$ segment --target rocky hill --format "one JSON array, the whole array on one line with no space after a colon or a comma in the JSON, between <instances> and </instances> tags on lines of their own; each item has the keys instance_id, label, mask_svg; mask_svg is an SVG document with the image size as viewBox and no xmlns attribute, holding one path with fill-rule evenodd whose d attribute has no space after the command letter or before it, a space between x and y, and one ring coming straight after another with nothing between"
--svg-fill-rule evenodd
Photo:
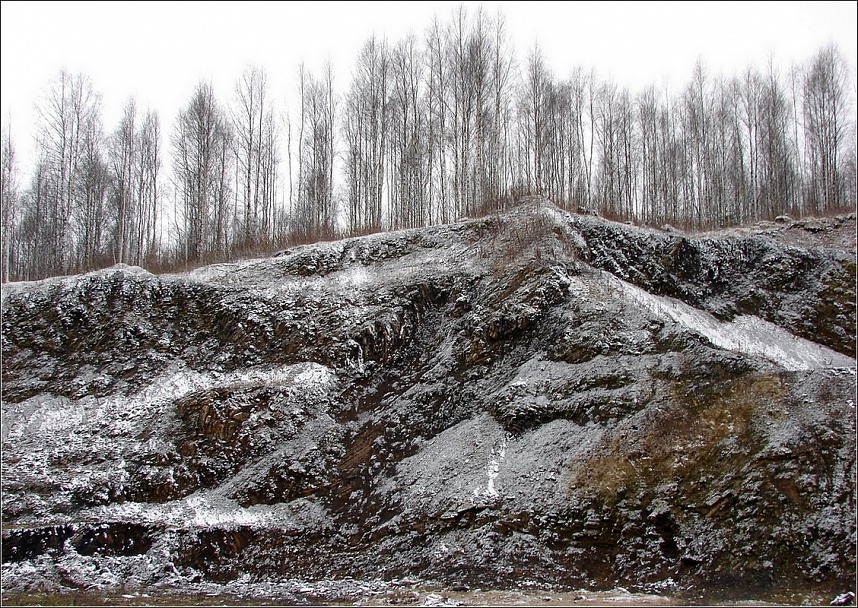
<instances>
[{"instance_id":1,"label":"rocky hill","mask_svg":"<svg viewBox=\"0 0 858 608\"><path fill-rule=\"evenodd\" d=\"M155 276L132 267L3 287L2 378L3 592L201 590L227 584L250 596L277 590L291 602L353 598L418 582L450 589L546 586L569 589L627 588L651 592L716 592L745 597L777 591L827 594L853 590L856 567L856 287L855 216L776 223L691 237L672 230L650 230L562 212L546 201L528 200L507 213L448 225L298 247L271 258L201 268L188 274Z\"/></svg>"}]
</instances>

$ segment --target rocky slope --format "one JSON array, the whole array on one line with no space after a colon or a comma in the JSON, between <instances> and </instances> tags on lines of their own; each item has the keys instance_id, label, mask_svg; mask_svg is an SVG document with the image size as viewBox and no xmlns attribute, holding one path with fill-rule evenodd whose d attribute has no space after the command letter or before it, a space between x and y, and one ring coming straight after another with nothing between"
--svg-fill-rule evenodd
<instances>
[{"instance_id":1,"label":"rocky slope","mask_svg":"<svg viewBox=\"0 0 858 608\"><path fill-rule=\"evenodd\" d=\"M3 588L9 590L190 588L227 583L252 591L292 581L430 581L455 588L551 584L569 588L607 589L616 585L647 591L724 590L744 595L777 588L838 593L853 588L856 564L855 247L821 246L855 231L855 217L767 225L757 229L690 236L562 213L546 201L531 200L502 215L421 230L397 232L296 248L273 258L202 268L187 275L155 276L128 266L80 276L3 287L2 396Z\"/></svg>"}]
</instances>

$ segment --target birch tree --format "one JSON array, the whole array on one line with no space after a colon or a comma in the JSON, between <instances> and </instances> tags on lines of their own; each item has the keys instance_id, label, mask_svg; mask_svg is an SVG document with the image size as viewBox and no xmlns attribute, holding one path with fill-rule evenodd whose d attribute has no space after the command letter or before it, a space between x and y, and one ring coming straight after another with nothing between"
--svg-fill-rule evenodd
<instances>
[{"instance_id":1,"label":"birch tree","mask_svg":"<svg viewBox=\"0 0 858 608\"><path fill-rule=\"evenodd\" d=\"M2 221L2 253L0 260L2 267L0 274L3 283L9 282L13 260L13 253L14 249L13 234L15 234L18 209L19 188L18 165L9 125L4 124L0 138L0 181L0 202L2 206L0 213L0 221Z\"/></svg>"},{"instance_id":2,"label":"birch tree","mask_svg":"<svg viewBox=\"0 0 858 608\"><path fill-rule=\"evenodd\" d=\"M172 139L174 151L174 177L177 190L177 200L182 216L179 239L182 255L186 261L197 261L212 255L221 256L225 255L230 244L229 237L231 233L230 192L230 161L231 135L227 117L216 100L210 83L200 82L186 108L179 113Z\"/></svg>"}]
</instances>

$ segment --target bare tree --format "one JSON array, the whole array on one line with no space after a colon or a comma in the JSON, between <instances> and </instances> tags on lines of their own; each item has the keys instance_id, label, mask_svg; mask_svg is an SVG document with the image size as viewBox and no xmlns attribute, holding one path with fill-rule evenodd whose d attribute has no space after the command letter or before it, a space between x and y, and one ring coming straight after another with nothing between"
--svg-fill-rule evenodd
<instances>
[{"instance_id":1,"label":"bare tree","mask_svg":"<svg viewBox=\"0 0 858 608\"><path fill-rule=\"evenodd\" d=\"M810 206L816 211L821 212L839 208L845 197L846 185L844 181L843 149L847 134L848 106L846 91L846 65L835 46L827 46L817 53L806 74L803 93L806 141L810 166L809 190Z\"/></svg>"},{"instance_id":2,"label":"bare tree","mask_svg":"<svg viewBox=\"0 0 858 608\"><path fill-rule=\"evenodd\" d=\"M74 235L68 230L71 226L85 136L89 124L100 117L100 98L94 91L90 80L82 74L72 75L63 70L50 85L46 95L36 108L42 122L38 145L42 160L37 197L40 204L44 204L45 215L40 219L45 223L38 233L47 241L38 244L47 248L46 266L39 274L63 273L71 270L72 258L70 254L74 246ZM47 179L51 185L44 183L42 179Z\"/></svg>"},{"instance_id":3,"label":"bare tree","mask_svg":"<svg viewBox=\"0 0 858 608\"><path fill-rule=\"evenodd\" d=\"M108 224L115 219L110 216L107 199L112 180L111 172L104 158L105 143L100 121L93 120L89 124L83 138L83 151L81 156L79 184L73 216L76 229L77 269L89 270L101 265L109 230Z\"/></svg>"},{"instance_id":4,"label":"bare tree","mask_svg":"<svg viewBox=\"0 0 858 608\"><path fill-rule=\"evenodd\" d=\"M453 212L449 194L450 190L448 170L448 135L449 127L448 108L449 66L447 58L447 47L449 38L447 32L436 16L426 36L426 49L428 65L427 100L428 122L428 176L430 191L430 223L439 222L448 223Z\"/></svg>"},{"instance_id":5,"label":"bare tree","mask_svg":"<svg viewBox=\"0 0 858 608\"><path fill-rule=\"evenodd\" d=\"M116 261L140 265L155 255L159 189L158 178L160 167L160 125L157 114L150 110L140 122L135 100L131 98L127 102L119 124L110 140L112 204L115 226L113 241L114 251L113 257Z\"/></svg>"},{"instance_id":6,"label":"bare tree","mask_svg":"<svg viewBox=\"0 0 858 608\"><path fill-rule=\"evenodd\" d=\"M428 177L426 151L427 147L426 124L422 94L423 64L419 56L416 37L411 35L400 42L392 53L392 81L390 106L389 157L390 176L389 205L392 228L414 227L424 225L427 221Z\"/></svg>"},{"instance_id":7,"label":"bare tree","mask_svg":"<svg viewBox=\"0 0 858 608\"><path fill-rule=\"evenodd\" d=\"M481 188L484 208L501 208L509 196L509 191L512 185L511 125L513 118L511 101L513 97L513 72L514 66L513 53L507 33L505 18L499 11L493 20L489 24L488 60L489 66L488 80L489 96L481 113L483 127L479 130L484 151L481 155L481 161L484 166L482 173L484 182Z\"/></svg>"},{"instance_id":8,"label":"bare tree","mask_svg":"<svg viewBox=\"0 0 858 608\"><path fill-rule=\"evenodd\" d=\"M457 214L470 214L483 205L486 169L486 146L491 95L490 79L492 54L489 24L481 8L471 20L462 4L456 13L452 25L448 30L446 49L448 67L447 90L450 121L448 138L451 144L452 170L452 195Z\"/></svg>"},{"instance_id":9,"label":"bare tree","mask_svg":"<svg viewBox=\"0 0 858 608\"><path fill-rule=\"evenodd\" d=\"M691 179L686 182L690 193L687 199L688 204L687 219L695 228L703 227L703 214L709 203L708 180L709 126L709 113L707 105L710 98L708 87L708 77L702 61L698 60L695 65L691 81L685 91L683 113L685 120L683 127L688 145L686 149L686 157L690 163L689 167Z\"/></svg>"},{"instance_id":10,"label":"bare tree","mask_svg":"<svg viewBox=\"0 0 858 608\"><path fill-rule=\"evenodd\" d=\"M264 70L250 66L244 72L236 85L232 116L233 129L235 136L235 146L237 181L235 193L239 195L242 212L240 241L245 244L256 243L267 244L273 239L272 228L275 202L277 166L279 162L277 150L278 132L268 91L268 77Z\"/></svg>"},{"instance_id":11,"label":"bare tree","mask_svg":"<svg viewBox=\"0 0 858 608\"><path fill-rule=\"evenodd\" d=\"M128 260L136 212L136 198L134 190L136 185L135 174L137 145L136 138L137 134L136 101L132 98L127 102L119 125L111 140L111 150L114 191L113 195L116 212L116 261L122 263Z\"/></svg>"},{"instance_id":12,"label":"bare tree","mask_svg":"<svg viewBox=\"0 0 858 608\"><path fill-rule=\"evenodd\" d=\"M278 187L281 158L279 150L281 130L280 125L275 116L273 107L269 107L265 114L263 119L260 143L260 198L262 205L261 229L266 243L274 242L276 229Z\"/></svg>"},{"instance_id":13,"label":"bare tree","mask_svg":"<svg viewBox=\"0 0 858 608\"><path fill-rule=\"evenodd\" d=\"M553 77L538 46L534 46L529 56L523 91L520 116L520 127L523 131L526 150L526 162L524 166L524 176L527 189L531 192L544 193L547 147L550 125L550 99L553 93Z\"/></svg>"},{"instance_id":14,"label":"bare tree","mask_svg":"<svg viewBox=\"0 0 858 608\"><path fill-rule=\"evenodd\" d=\"M761 165L761 191L763 216L771 218L794 207L795 189L794 163L790 153L790 145L788 132L790 120L789 105L779 75L770 61L767 77L761 92L761 127L760 131Z\"/></svg>"},{"instance_id":15,"label":"bare tree","mask_svg":"<svg viewBox=\"0 0 858 608\"><path fill-rule=\"evenodd\" d=\"M2 153L0 160L0 201L2 208L0 215L2 222L2 255L0 259L2 266L2 283L9 282L13 261L13 252L14 248L13 237L16 227L19 190L18 175L18 166L14 147L11 135L11 128L10 124L4 124L0 141L0 149Z\"/></svg>"},{"instance_id":16,"label":"bare tree","mask_svg":"<svg viewBox=\"0 0 858 608\"><path fill-rule=\"evenodd\" d=\"M654 87L650 86L638 95L637 102L637 110L638 128L640 135L641 167L641 188L642 204L640 218L643 223L654 222L663 222L663 211L659 195L659 157L660 151L658 133L658 101Z\"/></svg>"},{"instance_id":17,"label":"bare tree","mask_svg":"<svg viewBox=\"0 0 858 608\"><path fill-rule=\"evenodd\" d=\"M382 202L386 155L388 144L390 69L389 53L385 43L372 37L364 44L355 66L350 90L345 100L343 112L343 129L346 147L345 153L349 227L352 232L381 230L382 224Z\"/></svg>"},{"instance_id":18,"label":"bare tree","mask_svg":"<svg viewBox=\"0 0 858 608\"><path fill-rule=\"evenodd\" d=\"M298 238L314 240L333 236L336 230L336 212L333 195L334 188L333 181L335 141L335 124L336 104L333 88L332 68L328 64L323 80L317 80L301 66L299 73L299 87L301 107L301 119L298 146L299 169L298 174L298 191L293 230Z\"/></svg>"},{"instance_id":19,"label":"bare tree","mask_svg":"<svg viewBox=\"0 0 858 608\"><path fill-rule=\"evenodd\" d=\"M159 178L161 166L161 138L160 121L157 113L150 110L145 116L138 139L137 169L138 191L138 208L140 212L137 240L142 249L142 259L138 256L138 265L144 259L149 260L154 259L158 252L158 240L157 227L159 211L159 199L160 195Z\"/></svg>"},{"instance_id":20,"label":"bare tree","mask_svg":"<svg viewBox=\"0 0 858 608\"><path fill-rule=\"evenodd\" d=\"M215 98L211 84L202 82L197 87L187 107L180 112L173 135L175 181L177 188L177 202L182 213L183 223L180 241L185 259L191 261L199 260L211 255L225 255L228 249L231 218L229 207L229 186L228 182L231 139L227 118Z\"/></svg>"},{"instance_id":21,"label":"bare tree","mask_svg":"<svg viewBox=\"0 0 858 608\"><path fill-rule=\"evenodd\" d=\"M25 280L42 278L56 272L51 269L53 258L47 250L47 245L53 237L52 227L48 225L49 209L50 204L57 199L49 165L43 157L37 163L32 178L30 187L21 194L20 220L17 226L18 256L18 276Z\"/></svg>"}]
</instances>

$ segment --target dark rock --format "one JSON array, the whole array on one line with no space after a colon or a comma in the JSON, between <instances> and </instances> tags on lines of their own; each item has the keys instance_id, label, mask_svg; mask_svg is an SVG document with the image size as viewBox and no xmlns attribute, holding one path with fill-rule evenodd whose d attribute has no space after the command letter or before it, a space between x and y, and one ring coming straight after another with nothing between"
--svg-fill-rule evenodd
<instances>
[{"instance_id":1,"label":"dark rock","mask_svg":"<svg viewBox=\"0 0 858 608\"><path fill-rule=\"evenodd\" d=\"M457 224L293 248L271 259L199 269L186 276L159 277L122 268L36 284L3 286L3 588L90 586L93 572L105 572L103 585L171 586L301 581L301 599L330 596L312 581L390 580L391 602L418 603L417 580L456 590L511 587L527 581L581 588L672 584L681 589L842 589L855 578L855 250L791 246L761 233L693 236L649 230L561 212L534 199L507 213ZM820 238L831 231L803 231L802 238Z\"/></svg>"}]
</instances>

